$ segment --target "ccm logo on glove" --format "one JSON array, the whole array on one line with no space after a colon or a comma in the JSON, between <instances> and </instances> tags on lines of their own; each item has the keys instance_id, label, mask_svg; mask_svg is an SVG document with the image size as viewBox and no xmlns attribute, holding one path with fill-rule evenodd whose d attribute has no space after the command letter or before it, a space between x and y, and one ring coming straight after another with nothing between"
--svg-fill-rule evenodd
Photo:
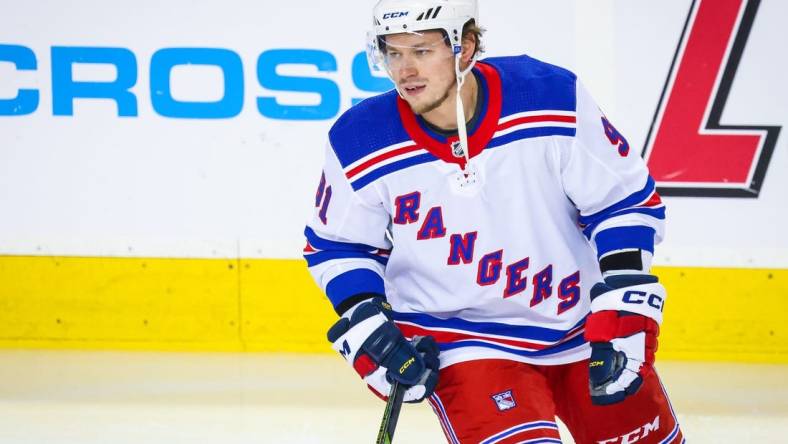
<instances>
[{"instance_id":1,"label":"ccm logo on glove","mask_svg":"<svg viewBox=\"0 0 788 444\"><path fill-rule=\"evenodd\" d=\"M415 358L412 357L401 366L399 370L399 373L402 374L406 371L408 367L415 362Z\"/></svg>"},{"instance_id":2,"label":"ccm logo on glove","mask_svg":"<svg viewBox=\"0 0 788 444\"><path fill-rule=\"evenodd\" d=\"M664 299L656 294L649 294L645 292L632 290L624 293L623 298L623 303L636 304L643 304L647 300L647 304L652 307L661 311L663 310L663 303Z\"/></svg>"},{"instance_id":3,"label":"ccm logo on glove","mask_svg":"<svg viewBox=\"0 0 788 444\"><path fill-rule=\"evenodd\" d=\"M342 344L342 349L340 350L340 354L347 359L351 352L351 349L346 339Z\"/></svg>"}]
</instances>

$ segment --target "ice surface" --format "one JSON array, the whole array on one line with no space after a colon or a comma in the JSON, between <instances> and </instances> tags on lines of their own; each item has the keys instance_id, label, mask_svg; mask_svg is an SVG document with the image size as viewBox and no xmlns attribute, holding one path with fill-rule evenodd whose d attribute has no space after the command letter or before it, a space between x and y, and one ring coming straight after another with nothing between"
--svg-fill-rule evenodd
<instances>
[{"instance_id":1,"label":"ice surface","mask_svg":"<svg viewBox=\"0 0 788 444\"><path fill-rule=\"evenodd\" d=\"M0 442L34 444L139 444L365 443L374 442L384 404L371 395L339 357L326 355L42 351L0 350ZM662 362L657 364L689 443L784 443L788 434L788 366ZM446 442L429 405L404 405L395 437L397 443L437 443Z\"/></svg>"}]
</instances>

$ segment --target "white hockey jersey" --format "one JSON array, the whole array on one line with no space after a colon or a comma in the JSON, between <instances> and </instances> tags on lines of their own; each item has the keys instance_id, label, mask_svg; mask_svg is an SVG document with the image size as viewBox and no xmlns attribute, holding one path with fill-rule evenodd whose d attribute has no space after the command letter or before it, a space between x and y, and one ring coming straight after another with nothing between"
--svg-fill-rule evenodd
<instances>
[{"instance_id":1,"label":"white hockey jersey","mask_svg":"<svg viewBox=\"0 0 788 444\"><path fill-rule=\"evenodd\" d=\"M598 258L611 251L638 249L651 252L662 236L665 211L642 159L603 115L573 73L526 56L484 59L473 68L482 89L482 113L469 131L470 163L463 174L464 158L456 149L456 137L447 139L433 132L394 91L365 100L345 112L330 130L325 165L315 201L315 215L306 228L307 245L304 252L310 271L335 307L361 292L384 294L395 311L395 320L405 335L434 335L441 349L441 366L482 358L502 358L542 364L568 363L589 357L590 348L583 338L585 316L589 313L589 290L601 277Z\"/></svg>"}]
</instances>

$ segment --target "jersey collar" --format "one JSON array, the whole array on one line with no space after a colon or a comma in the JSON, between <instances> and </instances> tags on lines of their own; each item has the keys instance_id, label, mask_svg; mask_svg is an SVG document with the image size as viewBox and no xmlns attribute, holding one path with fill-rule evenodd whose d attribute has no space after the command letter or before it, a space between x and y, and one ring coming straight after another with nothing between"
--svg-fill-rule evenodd
<instances>
[{"instance_id":1,"label":"jersey collar","mask_svg":"<svg viewBox=\"0 0 788 444\"><path fill-rule=\"evenodd\" d=\"M482 110L483 116L477 127L468 137L469 149L469 154L471 158L479 154L488 144L496 130L500 116L502 100L501 93L501 83L499 73L491 66L482 62L477 62L473 70L482 77L483 81L487 85L486 109ZM397 95L397 106L404 128L412 140L435 156L449 163L454 163L464 168L465 161L464 157L455 157L452 153L452 144L458 140L458 136L452 136L444 141L432 136L422 128L407 102Z\"/></svg>"}]
</instances>

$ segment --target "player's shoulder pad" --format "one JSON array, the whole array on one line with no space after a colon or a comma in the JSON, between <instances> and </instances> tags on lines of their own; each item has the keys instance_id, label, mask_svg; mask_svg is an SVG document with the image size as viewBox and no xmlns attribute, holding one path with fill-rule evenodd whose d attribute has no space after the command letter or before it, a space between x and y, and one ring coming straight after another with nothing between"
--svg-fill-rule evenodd
<instances>
[{"instance_id":1,"label":"player's shoulder pad","mask_svg":"<svg viewBox=\"0 0 788 444\"><path fill-rule=\"evenodd\" d=\"M501 77L502 103L502 117L522 112L548 110L576 111L576 86L577 78L574 73L564 68L541 61L526 55L487 58L482 61L495 67Z\"/></svg>"},{"instance_id":2,"label":"player's shoulder pad","mask_svg":"<svg viewBox=\"0 0 788 444\"><path fill-rule=\"evenodd\" d=\"M365 99L344 112L337 120L329 131L329 139L332 147L343 168L381 149L406 141L410 139L401 121L397 106L397 93L395 89L385 93Z\"/></svg>"}]
</instances>

